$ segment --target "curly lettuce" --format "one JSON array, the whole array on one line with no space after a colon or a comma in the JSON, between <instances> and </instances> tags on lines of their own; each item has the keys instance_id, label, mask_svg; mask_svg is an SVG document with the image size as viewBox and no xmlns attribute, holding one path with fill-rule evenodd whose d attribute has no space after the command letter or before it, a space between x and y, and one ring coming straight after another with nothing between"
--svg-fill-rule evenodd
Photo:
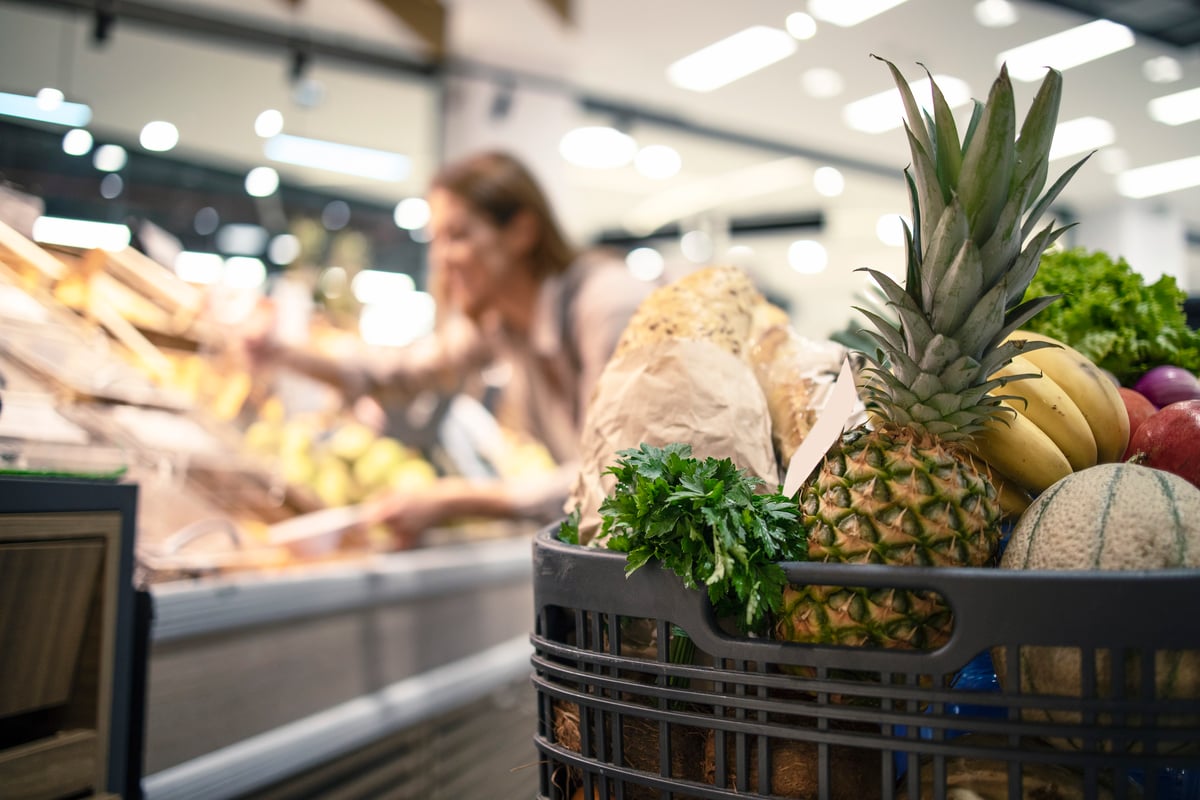
<instances>
[{"instance_id":1,"label":"curly lettuce","mask_svg":"<svg viewBox=\"0 0 1200 800\"><path fill-rule=\"evenodd\" d=\"M1183 307L1186 296L1172 276L1165 275L1150 285L1122 257L1114 261L1107 253L1079 248L1044 253L1038 271L1026 293L1026 298L1059 294L1062 298L1034 316L1024 327L1068 344L1117 377L1121 384L1129 386L1152 367L1168 363L1195 372L1200 370L1200 333L1188 327Z\"/></svg>"}]
</instances>

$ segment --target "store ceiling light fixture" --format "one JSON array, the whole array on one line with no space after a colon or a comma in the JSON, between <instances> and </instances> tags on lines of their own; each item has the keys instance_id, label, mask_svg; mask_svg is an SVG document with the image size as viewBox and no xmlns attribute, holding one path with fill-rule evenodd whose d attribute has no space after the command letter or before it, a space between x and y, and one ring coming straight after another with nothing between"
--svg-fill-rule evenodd
<instances>
[{"instance_id":1,"label":"store ceiling light fixture","mask_svg":"<svg viewBox=\"0 0 1200 800\"><path fill-rule=\"evenodd\" d=\"M882 133L901 127L904 116L904 106L898 90L894 88L850 103L843 110L843 121L853 129L872 134ZM941 90L951 108L963 106L971 101L971 93L968 85L962 80L946 75L935 75L934 79ZM931 90L929 78L925 78L909 84L914 97L920 105L928 110L931 106Z\"/></svg>"},{"instance_id":2,"label":"store ceiling light fixture","mask_svg":"<svg viewBox=\"0 0 1200 800\"><path fill-rule=\"evenodd\" d=\"M1052 143L1048 156L1051 160L1099 149L1113 144L1116 139L1115 131L1111 123L1104 119L1088 116L1060 122L1055 129Z\"/></svg>"},{"instance_id":3,"label":"store ceiling light fixture","mask_svg":"<svg viewBox=\"0 0 1200 800\"><path fill-rule=\"evenodd\" d=\"M92 120L92 110L88 105L64 100L51 107L45 102L39 102L39 97L0 92L0 115L28 120L77 128L84 127Z\"/></svg>"},{"instance_id":4,"label":"store ceiling light fixture","mask_svg":"<svg viewBox=\"0 0 1200 800\"><path fill-rule=\"evenodd\" d=\"M1126 197L1137 199L1163 194L1193 187L1200 186L1200 155L1133 169L1118 174L1117 179L1117 188L1119 193Z\"/></svg>"},{"instance_id":5,"label":"store ceiling light fixture","mask_svg":"<svg viewBox=\"0 0 1200 800\"><path fill-rule=\"evenodd\" d=\"M1007 64L1010 76L1017 81L1041 81L1048 67L1063 71L1101 58L1133 46L1135 38L1131 28L1105 19L1099 19L1002 52L996 58L996 67Z\"/></svg>"},{"instance_id":6,"label":"store ceiling light fixture","mask_svg":"<svg viewBox=\"0 0 1200 800\"><path fill-rule=\"evenodd\" d=\"M797 49L796 39L785 30L768 26L758 25L747 28L703 48L671 64L667 70L668 80L677 87L697 92L709 92L738 80L792 55Z\"/></svg>"},{"instance_id":7,"label":"store ceiling light fixture","mask_svg":"<svg viewBox=\"0 0 1200 800\"><path fill-rule=\"evenodd\" d=\"M216 284L221 278L224 266L224 260L222 256L216 253L192 251L182 251L174 258L173 269L179 278L190 283L206 285Z\"/></svg>"},{"instance_id":8,"label":"store ceiling light fixture","mask_svg":"<svg viewBox=\"0 0 1200 800\"><path fill-rule=\"evenodd\" d=\"M286 134L278 134L266 140L264 147L264 155L272 161L390 182L402 181L409 176L411 169L410 158L398 153L353 145Z\"/></svg>"},{"instance_id":9,"label":"store ceiling light fixture","mask_svg":"<svg viewBox=\"0 0 1200 800\"><path fill-rule=\"evenodd\" d=\"M819 20L843 27L852 27L895 7L902 4L906 0L808 0L808 13Z\"/></svg>"},{"instance_id":10,"label":"store ceiling light fixture","mask_svg":"<svg viewBox=\"0 0 1200 800\"><path fill-rule=\"evenodd\" d=\"M171 150L179 143L179 133L177 127L172 123L160 120L147 122L140 132L139 142L146 150L154 152L165 152Z\"/></svg>"},{"instance_id":11,"label":"store ceiling light fixture","mask_svg":"<svg viewBox=\"0 0 1200 800\"><path fill-rule=\"evenodd\" d=\"M634 158L637 148L635 140L627 134L610 126L582 126L569 131L560 139L559 150L564 159L577 166L594 169L612 169L628 165Z\"/></svg>"},{"instance_id":12,"label":"store ceiling light fixture","mask_svg":"<svg viewBox=\"0 0 1200 800\"><path fill-rule=\"evenodd\" d=\"M1200 87L1159 97L1148 102L1148 112L1150 117L1156 121L1167 125L1176 126L1200 120Z\"/></svg>"},{"instance_id":13,"label":"store ceiling light fixture","mask_svg":"<svg viewBox=\"0 0 1200 800\"><path fill-rule=\"evenodd\" d=\"M88 249L101 249L114 252L121 251L130 244L131 234L129 227L123 224L102 222L61 217L41 216L35 220L32 231L34 240L41 243Z\"/></svg>"}]
</instances>

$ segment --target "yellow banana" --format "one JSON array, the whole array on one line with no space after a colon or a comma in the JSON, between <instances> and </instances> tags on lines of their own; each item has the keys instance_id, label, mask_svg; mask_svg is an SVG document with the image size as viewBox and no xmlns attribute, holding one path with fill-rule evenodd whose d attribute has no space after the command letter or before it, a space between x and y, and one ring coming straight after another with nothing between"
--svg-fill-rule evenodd
<instances>
[{"instance_id":1,"label":"yellow banana","mask_svg":"<svg viewBox=\"0 0 1200 800\"><path fill-rule=\"evenodd\" d=\"M1068 459L1049 436L1025 416L1018 413L1014 415L1005 414L986 423L985 428L974 436L967 444L967 448L1022 488L1034 494L1039 493L1073 471ZM1010 400L1001 403L1015 412Z\"/></svg>"},{"instance_id":2,"label":"yellow banana","mask_svg":"<svg viewBox=\"0 0 1200 800\"><path fill-rule=\"evenodd\" d=\"M1076 350L1051 337L1020 330L1010 335L1008 339L1048 342L1059 346L1025 351L1021 355L1051 377L1072 400L1084 416L1092 432L1097 448L1097 462L1102 463L1117 461L1123 455L1129 439L1129 418L1117 388L1095 363Z\"/></svg>"},{"instance_id":3,"label":"yellow banana","mask_svg":"<svg viewBox=\"0 0 1200 800\"><path fill-rule=\"evenodd\" d=\"M1098 457L1096 440L1087 419L1072 399L1050 375L1043 372L1025 356L1015 356L1011 362L995 372L992 378L1043 373L1040 377L1027 378L1010 382L992 393L1018 397L1026 402L1014 401L1011 406L1035 424L1050 437L1066 457L1074 471L1095 465Z\"/></svg>"}]
</instances>

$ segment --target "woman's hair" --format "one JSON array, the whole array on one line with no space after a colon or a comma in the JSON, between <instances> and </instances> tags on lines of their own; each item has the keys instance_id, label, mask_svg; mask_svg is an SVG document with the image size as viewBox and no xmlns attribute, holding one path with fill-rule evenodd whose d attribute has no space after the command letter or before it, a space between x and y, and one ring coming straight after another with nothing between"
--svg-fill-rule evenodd
<instances>
[{"instance_id":1,"label":"woman's hair","mask_svg":"<svg viewBox=\"0 0 1200 800\"><path fill-rule=\"evenodd\" d=\"M522 210L527 210L536 217L538 234L530 256L535 277L540 278L563 272L576 256L575 250L568 242L541 187L526 167L512 155L499 151L486 151L446 165L434 177L431 188L444 190L461 198L499 227L504 227Z\"/></svg>"}]
</instances>

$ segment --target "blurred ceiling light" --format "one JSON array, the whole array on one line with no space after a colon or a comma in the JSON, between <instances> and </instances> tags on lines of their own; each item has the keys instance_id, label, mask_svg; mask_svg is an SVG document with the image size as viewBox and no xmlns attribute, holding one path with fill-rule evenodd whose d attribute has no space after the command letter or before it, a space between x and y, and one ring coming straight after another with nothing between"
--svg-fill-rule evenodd
<instances>
[{"instance_id":1,"label":"blurred ceiling light","mask_svg":"<svg viewBox=\"0 0 1200 800\"><path fill-rule=\"evenodd\" d=\"M175 258L173 266L176 275L187 282L207 285L216 284L221 278L224 266L224 260L219 254L193 251L181 251Z\"/></svg>"},{"instance_id":2,"label":"blurred ceiling light","mask_svg":"<svg viewBox=\"0 0 1200 800\"><path fill-rule=\"evenodd\" d=\"M1016 23L1018 19L1018 13L1013 3L1008 0L979 0L974 7L974 15L977 22L984 27L997 28L1010 26Z\"/></svg>"},{"instance_id":3,"label":"blurred ceiling light","mask_svg":"<svg viewBox=\"0 0 1200 800\"><path fill-rule=\"evenodd\" d=\"M110 200L119 197L123 190L124 186L124 182L120 175L113 173L108 173L101 179L99 189L101 196Z\"/></svg>"},{"instance_id":4,"label":"blurred ceiling light","mask_svg":"<svg viewBox=\"0 0 1200 800\"><path fill-rule=\"evenodd\" d=\"M1170 83L1180 80L1183 74L1181 62L1170 56L1163 55L1146 60L1143 64L1143 76L1152 83Z\"/></svg>"},{"instance_id":5,"label":"blurred ceiling light","mask_svg":"<svg viewBox=\"0 0 1200 800\"><path fill-rule=\"evenodd\" d=\"M639 247L632 250L626 255L625 262L631 274L642 281L653 281L657 279L663 274L665 263L662 255L655 249L651 247Z\"/></svg>"},{"instance_id":6,"label":"blurred ceiling light","mask_svg":"<svg viewBox=\"0 0 1200 800\"><path fill-rule=\"evenodd\" d=\"M843 27L851 27L905 2L905 0L808 0L808 10L811 15L819 20L831 23Z\"/></svg>"},{"instance_id":7,"label":"blurred ceiling light","mask_svg":"<svg viewBox=\"0 0 1200 800\"><path fill-rule=\"evenodd\" d=\"M66 154L74 156L82 156L90 152L93 145L93 138L88 130L81 128L73 128L65 133L63 137L62 144L63 150Z\"/></svg>"},{"instance_id":8,"label":"blurred ceiling light","mask_svg":"<svg viewBox=\"0 0 1200 800\"><path fill-rule=\"evenodd\" d=\"M415 291L415 280L407 273L379 270L360 270L351 281L351 292L357 301L364 304L390 302L401 295Z\"/></svg>"},{"instance_id":9,"label":"blurred ceiling light","mask_svg":"<svg viewBox=\"0 0 1200 800\"><path fill-rule=\"evenodd\" d=\"M1152 99L1148 104L1148 112L1151 118L1158 122L1168 125L1175 126L1185 124L1200 119L1200 87Z\"/></svg>"},{"instance_id":10,"label":"blurred ceiling light","mask_svg":"<svg viewBox=\"0 0 1200 800\"><path fill-rule=\"evenodd\" d=\"M700 230L691 230L682 235L680 241L681 252L689 260L695 263L705 263L711 259L714 251L712 238L707 232Z\"/></svg>"},{"instance_id":11,"label":"blurred ceiling light","mask_svg":"<svg viewBox=\"0 0 1200 800\"><path fill-rule=\"evenodd\" d=\"M399 228L411 231L419 230L428 224L430 217L430 209L428 203L424 198L416 197L410 197L402 200L396 205L393 215L394 221Z\"/></svg>"},{"instance_id":12,"label":"blurred ceiling light","mask_svg":"<svg viewBox=\"0 0 1200 800\"><path fill-rule=\"evenodd\" d=\"M301 242L298 237L289 233L276 235L270 240L267 251L268 257L273 263L283 266L290 264L298 258L302 250Z\"/></svg>"},{"instance_id":13,"label":"blurred ceiling light","mask_svg":"<svg viewBox=\"0 0 1200 800\"><path fill-rule=\"evenodd\" d=\"M673 221L693 216L729 203L760 197L776 192L788 191L812 179L811 163L802 157L791 156L762 162L738 169L680 183L649 195L632 207L624 216L622 222L626 229L636 235L646 235Z\"/></svg>"},{"instance_id":14,"label":"blurred ceiling light","mask_svg":"<svg viewBox=\"0 0 1200 800\"><path fill-rule=\"evenodd\" d=\"M785 30L759 25L750 27L703 48L671 64L667 70L668 80L677 87L698 92L712 91L764 68L793 54L797 48L796 40Z\"/></svg>"},{"instance_id":15,"label":"blurred ceiling light","mask_svg":"<svg viewBox=\"0 0 1200 800\"><path fill-rule=\"evenodd\" d=\"M349 222L351 217L351 210L349 204L342 200L333 200L326 204L322 211L321 220L324 227L330 231L342 230Z\"/></svg>"},{"instance_id":16,"label":"blurred ceiling light","mask_svg":"<svg viewBox=\"0 0 1200 800\"><path fill-rule=\"evenodd\" d=\"M801 77L802 86L811 97L818 98L829 98L841 94L844 89L844 80L839 72L830 68L817 67L805 71Z\"/></svg>"},{"instance_id":17,"label":"blurred ceiling light","mask_svg":"<svg viewBox=\"0 0 1200 800\"><path fill-rule=\"evenodd\" d=\"M267 273L265 265L261 259L248 256L232 256L225 259L221 280L224 285L234 288L249 289L259 287L265 282Z\"/></svg>"},{"instance_id":18,"label":"blurred ceiling light","mask_svg":"<svg viewBox=\"0 0 1200 800\"><path fill-rule=\"evenodd\" d=\"M1051 160L1092 150L1097 150L1114 143L1116 138L1115 130L1109 121L1094 117L1082 117L1058 123L1055 129L1051 146L1048 156Z\"/></svg>"},{"instance_id":19,"label":"blurred ceiling light","mask_svg":"<svg viewBox=\"0 0 1200 800\"><path fill-rule=\"evenodd\" d=\"M321 272L317 280L317 289L325 298L330 299L340 298L345 292L349 283L348 275L346 269L340 266L329 266Z\"/></svg>"},{"instance_id":20,"label":"blurred ceiling light","mask_svg":"<svg viewBox=\"0 0 1200 800\"><path fill-rule=\"evenodd\" d=\"M816 22L812 16L803 12L795 12L788 15L785 20L785 26L788 33L798 40L807 40L813 37L817 31L817 27Z\"/></svg>"},{"instance_id":21,"label":"blurred ceiling light","mask_svg":"<svg viewBox=\"0 0 1200 800\"><path fill-rule=\"evenodd\" d=\"M827 166L823 166L814 171L813 178L813 184L816 191L824 197L835 197L841 195L844 190L845 182L843 174L835 168Z\"/></svg>"},{"instance_id":22,"label":"blurred ceiling light","mask_svg":"<svg viewBox=\"0 0 1200 800\"><path fill-rule=\"evenodd\" d=\"M1097 154L1097 161L1100 168L1107 174L1116 175L1129 169L1129 156L1126 150L1119 147L1106 147Z\"/></svg>"},{"instance_id":23,"label":"blurred ceiling light","mask_svg":"<svg viewBox=\"0 0 1200 800\"><path fill-rule=\"evenodd\" d=\"M1002 52L995 59L996 67L1006 64L1012 78L1021 81L1039 81L1045 74L1048 67L1062 71L1084 64L1130 47L1135 43L1134 35L1129 27L1104 19L1099 19Z\"/></svg>"},{"instance_id":24,"label":"blurred ceiling light","mask_svg":"<svg viewBox=\"0 0 1200 800\"><path fill-rule=\"evenodd\" d=\"M733 265L745 269L753 265L755 258L755 252L753 248L747 245L733 245L727 250L724 260Z\"/></svg>"},{"instance_id":25,"label":"blurred ceiling light","mask_svg":"<svg viewBox=\"0 0 1200 800\"><path fill-rule=\"evenodd\" d=\"M37 242L88 249L98 248L110 251L119 251L128 246L131 238L130 229L125 224L109 223L61 217L41 216L35 220L32 231L33 239Z\"/></svg>"},{"instance_id":26,"label":"blurred ceiling light","mask_svg":"<svg viewBox=\"0 0 1200 800\"><path fill-rule=\"evenodd\" d=\"M1117 189L1122 196L1133 198L1144 198L1200 185L1200 155L1188 158L1137 168L1120 173L1117 177Z\"/></svg>"},{"instance_id":27,"label":"blurred ceiling light","mask_svg":"<svg viewBox=\"0 0 1200 800\"><path fill-rule=\"evenodd\" d=\"M564 159L577 166L596 169L610 169L628 165L634 157L637 147L632 137L611 127L601 126L584 126L569 131L560 139L559 150Z\"/></svg>"},{"instance_id":28,"label":"blurred ceiling light","mask_svg":"<svg viewBox=\"0 0 1200 800\"><path fill-rule=\"evenodd\" d=\"M47 112L51 112L59 108L62 104L65 98L64 94L61 90L51 87L46 87L39 90L36 96L36 103L39 109Z\"/></svg>"},{"instance_id":29,"label":"blurred ceiling light","mask_svg":"<svg viewBox=\"0 0 1200 800\"><path fill-rule=\"evenodd\" d=\"M898 89L894 88L850 103L843 110L843 119L851 128L868 133L881 133L901 127L905 115L903 103ZM941 90L951 108L956 108L971 102L970 88L963 80L944 75L935 75L934 79ZM922 108L931 109L931 90L929 78L924 78L909 84L915 99Z\"/></svg>"},{"instance_id":30,"label":"blurred ceiling light","mask_svg":"<svg viewBox=\"0 0 1200 800\"><path fill-rule=\"evenodd\" d=\"M427 227L422 227L408 230L409 237L413 242L425 244L431 242L432 236Z\"/></svg>"},{"instance_id":31,"label":"blurred ceiling light","mask_svg":"<svg viewBox=\"0 0 1200 800\"><path fill-rule=\"evenodd\" d=\"M879 217L876 224L876 234L880 241L887 246L898 247L903 246L905 242L904 227L905 220L900 214L886 214Z\"/></svg>"},{"instance_id":32,"label":"blurred ceiling light","mask_svg":"<svg viewBox=\"0 0 1200 800\"><path fill-rule=\"evenodd\" d=\"M254 124L254 128L256 135L264 139L268 139L281 133L284 125L284 119L282 113L275 109L266 109L257 116Z\"/></svg>"},{"instance_id":33,"label":"blurred ceiling light","mask_svg":"<svg viewBox=\"0 0 1200 800\"><path fill-rule=\"evenodd\" d=\"M139 141L144 149L156 152L163 152L171 150L179 143L179 133L177 127L172 123L160 120L147 123L143 128L140 134Z\"/></svg>"},{"instance_id":34,"label":"blurred ceiling light","mask_svg":"<svg viewBox=\"0 0 1200 800\"><path fill-rule=\"evenodd\" d=\"M828 262L828 256L825 246L814 240L796 240L789 245L787 255L788 264L795 271L802 274L818 274L826 269Z\"/></svg>"},{"instance_id":35,"label":"blurred ceiling light","mask_svg":"<svg viewBox=\"0 0 1200 800\"><path fill-rule=\"evenodd\" d=\"M51 111L40 107L37 98L29 96L0 92L0 115L74 127L84 127L90 122L92 115L90 107L85 104L63 101Z\"/></svg>"},{"instance_id":36,"label":"blurred ceiling light","mask_svg":"<svg viewBox=\"0 0 1200 800\"><path fill-rule=\"evenodd\" d=\"M285 134L278 134L266 140L264 151L266 157L274 161L390 182L403 180L410 174L410 160L402 154L370 148Z\"/></svg>"},{"instance_id":37,"label":"blurred ceiling light","mask_svg":"<svg viewBox=\"0 0 1200 800\"><path fill-rule=\"evenodd\" d=\"M383 346L405 346L432 332L436 316L436 304L432 296L426 292L412 291L380 303L365 304L359 316L359 331L362 338L368 345Z\"/></svg>"},{"instance_id":38,"label":"blurred ceiling light","mask_svg":"<svg viewBox=\"0 0 1200 800\"><path fill-rule=\"evenodd\" d=\"M677 174L681 168L681 157L675 149L666 145L650 145L640 148L633 159L636 170L645 177L657 180L669 178Z\"/></svg>"},{"instance_id":39,"label":"blurred ceiling light","mask_svg":"<svg viewBox=\"0 0 1200 800\"><path fill-rule=\"evenodd\" d=\"M252 169L247 173L244 184L246 193L253 197L268 197L277 191L279 184L279 177L277 171L270 167L257 167Z\"/></svg>"},{"instance_id":40,"label":"blurred ceiling light","mask_svg":"<svg viewBox=\"0 0 1200 800\"><path fill-rule=\"evenodd\" d=\"M265 250L269 237L268 231L260 225L254 224L234 223L223 225L217 233L216 242L218 249L224 253L231 255L241 255L256 256Z\"/></svg>"},{"instance_id":41,"label":"blurred ceiling light","mask_svg":"<svg viewBox=\"0 0 1200 800\"><path fill-rule=\"evenodd\" d=\"M216 231L220 223L220 218L218 212L212 207L207 206L198 209L194 216L193 227L194 231L199 235L206 236L210 235Z\"/></svg>"},{"instance_id":42,"label":"blurred ceiling light","mask_svg":"<svg viewBox=\"0 0 1200 800\"><path fill-rule=\"evenodd\" d=\"M126 151L123 147L113 144L104 144L95 149L93 156L93 163L96 169L107 172L115 172L121 170L126 165L128 156Z\"/></svg>"}]
</instances>

